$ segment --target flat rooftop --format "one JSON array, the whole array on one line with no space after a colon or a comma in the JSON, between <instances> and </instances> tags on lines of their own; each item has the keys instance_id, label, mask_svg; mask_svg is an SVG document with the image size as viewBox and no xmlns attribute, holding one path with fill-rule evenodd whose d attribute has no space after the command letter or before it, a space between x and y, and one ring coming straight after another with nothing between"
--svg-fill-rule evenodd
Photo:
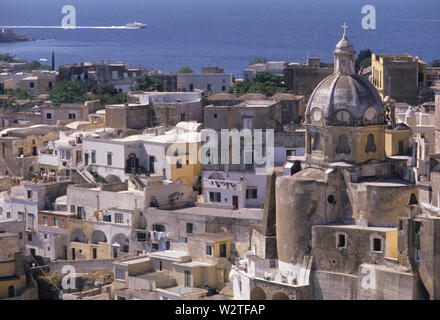
<instances>
[{"instance_id":1,"label":"flat rooftop","mask_svg":"<svg viewBox=\"0 0 440 320\"><path fill-rule=\"evenodd\" d=\"M204 262L192 261L191 262L183 263L177 263L174 265L185 267L191 268L198 267L208 267L215 266L215 264L208 263Z\"/></svg>"},{"instance_id":2,"label":"flat rooftop","mask_svg":"<svg viewBox=\"0 0 440 320\"><path fill-rule=\"evenodd\" d=\"M207 290L199 288L191 287L183 287L175 286L177 287L162 288L161 291L165 291L170 292L176 294L183 295L191 293L196 293L205 291Z\"/></svg>"},{"instance_id":3,"label":"flat rooftop","mask_svg":"<svg viewBox=\"0 0 440 320\"><path fill-rule=\"evenodd\" d=\"M141 257L131 258L124 260L117 261L115 262L116 264L129 265L141 263L150 261L150 258L147 256L139 256Z\"/></svg>"},{"instance_id":4,"label":"flat rooftop","mask_svg":"<svg viewBox=\"0 0 440 320\"><path fill-rule=\"evenodd\" d=\"M382 227L367 226L353 225L346 225L339 224L335 225L316 225L312 227L317 228L323 228L340 229L361 230L379 232L390 232L398 230L396 229L398 228Z\"/></svg>"},{"instance_id":5,"label":"flat rooftop","mask_svg":"<svg viewBox=\"0 0 440 320\"><path fill-rule=\"evenodd\" d=\"M171 213L182 214L190 214L208 216L223 217L241 219L248 219L261 220L263 217L263 209L259 208L244 208L235 210L222 208L218 208L202 206L192 206L188 207L174 209L160 209L151 207L147 208L148 213L152 213L163 214L165 210Z\"/></svg>"},{"instance_id":6,"label":"flat rooftop","mask_svg":"<svg viewBox=\"0 0 440 320\"><path fill-rule=\"evenodd\" d=\"M167 280L171 278L172 277L170 273L165 271L156 271L158 272L153 272L145 273L134 276L134 277L144 279L144 280L157 281Z\"/></svg>"},{"instance_id":7,"label":"flat rooftop","mask_svg":"<svg viewBox=\"0 0 440 320\"><path fill-rule=\"evenodd\" d=\"M185 251L173 250L164 250L166 251L161 251L153 252L149 253L148 256L154 258L163 259L180 260L187 257L190 257L189 253Z\"/></svg>"},{"instance_id":8,"label":"flat rooftop","mask_svg":"<svg viewBox=\"0 0 440 320\"><path fill-rule=\"evenodd\" d=\"M200 234L195 234L187 237L194 240L209 241L213 241L218 240L231 238L232 237L228 234L219 234L208 233L204 233Z\"/></svg>"}]
</instances>

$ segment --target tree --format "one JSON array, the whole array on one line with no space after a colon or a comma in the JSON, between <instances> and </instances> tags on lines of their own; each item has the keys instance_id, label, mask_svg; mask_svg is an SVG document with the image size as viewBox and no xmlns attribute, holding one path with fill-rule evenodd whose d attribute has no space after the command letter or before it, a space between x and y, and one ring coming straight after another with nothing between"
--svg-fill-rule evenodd
<instances>
[{"instance_id":1,"label":"tree","mask_svg":"<svg viewBox=\"0 0 440 320\"><path fill-rule=\"evenodd\" d=\"M372 51L369 49L365 49L367 50L361 50L358 55L355 64L356 72L358 72L361 68L365 68L371 65L371 61Z\"/></svg>"},{"instance_id":2,"label":"tree","mask_svg":"<svg viewBox=\"0 0 440 320\"><path fill-rule=\"evenodd\" d=\"M131 90L136 91L156 91L163 92L164 90L164 86L163 82L159 79L158 75L145 75L136 79L136 83L131 87Z\"/></svg>"},{"instance_id":3,"label":"tree","mask_svg":"<svg viewBox=\"0 0 440 320\"><path fill-rule=\"evenodd\" d=\"M113 84L107 83L103 84L96 89L94 95L91 97L102 100L101 101L101 106L104 106L112 104L120 104L125 103L125 102L127 98L127 94L123 92L119 92L114 86Z\"/></svg>"},{"instance_id":4,"label":"tree","mask_svg":"<svg viewBox=\"0 0 440 320\"><path fill-rule=\"evenodd\" d=\"M193 73L193 70L188 66L184 66L180 68L178 72L179 73Z\"/></svg>"},{"instance_id":5,"label":"tree","mask_svg":"<svg viewBox=\"0 0 440 320\"><path fill-rule=\"evenodd\" d=\"M53 89L49 93L49 98L53 104L58 105L65 103L83 103L91 98L87 94L87 89L85 85L80 81L62 81L57 83Z\"/></svg>"},{"instance_id":6,"label":"tree","mask_svg":"<svg viewBox=\"0 0 440 320\"><path fill-rule=\"evenodd\" d=\"M258 57L256 57L248 64L250 65L262 63L266 63L268 60L265 58L261 58L257 56Z\"/></svg>"},{"instance_id":7,"label":"tree","mask_svg":"<svg viewBox=\"0 0 440 320\"><path fill-rule=\"evenodd\" d=\"M51 67L42 64L38 61L34 61L30 62L27 62L26 65L26 71L30 72L33 70L51 70Z\"/></svg>"},{"instance_id":8,"label":"tree","mask_svg":"<svg viewBox=\"0 0 440 320\"><path fill-rule=\"evenodd\" d=\"M16 89L6 89L5 92L6 94L11 95L16 99L20 100L33 99L33 95L29 94L27 90L25 89L20 88Z\"/></svg>"},{"instance_id":9,"label":"tree","mask_svg":"<svg viewBox=\"0 0 440 320\"><path fill-rule=\"evenodd\" d=\"M3 61L11 63L20 61L16 59L15 56L11 56L11 55L7 53L5 54L0 54L0 61Z\"/></svg>"},{"instance_id":10,"label":"tree","mask_svg":"<svg viewBox=\"0 0 440 320\"><path fill-rule=\"evenodd\" d=\"M266 72L260 72L252 79L247 79L241 82L237 82L234 86L231 87L230 92L231 93L242 95L248 93L259 93L263 94L267 96L271 96L277 93L288 93L290 92L283 76L276 75Z\"/></svg>"},{"instance_id":11,"label":"tree","mask_svg":"<svg viewBox=\"0 0 440 320\"><path fill-rule=\"evenodd\" d=\"M433 61L428 65L431 67L440 67L440 59L437 59Z\"/></svg>"}]
</instances>

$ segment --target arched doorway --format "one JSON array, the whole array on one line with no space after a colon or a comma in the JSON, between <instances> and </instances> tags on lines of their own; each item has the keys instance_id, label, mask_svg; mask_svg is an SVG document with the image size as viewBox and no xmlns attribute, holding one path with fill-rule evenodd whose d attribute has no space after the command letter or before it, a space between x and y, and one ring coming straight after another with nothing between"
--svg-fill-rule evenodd
<instances>
[{"instance_id":1,"label":"arched doorway","mask_svg":"<svg viewBox=\"0 0 440 320\"><path fill-rule=\"evenodd\" d=\"M254 287L256 288L252 289L250 296L250 300L267 300L266 295L263 289L259 287Z\"/></svg>"},{"instance_id":2,"label":"arched doorway","mask_svg":"<svg viewBox=\"0 0 440 320\"><path fill-rule=\"evenodd\" d=\"M116 243L119 244L120 248L120 252L129 253L129 238L125 235L121 233L119 233L114 236L111 243L112 243L112 245Z\"/></svg>"},{"instance_id":3,"label":"arched doorway","mask_svg":"<svg viewBox=\"0 0 440 320\"><path fill-rule=\"evenodd\" d=\"M74 242L87 243L88 243L88 240L84 232L80 229L75 229L71 232L70 237L70 241Z\"/></svg>"},{"instance_id":4,"label":"arched doorway","mask_svg":"<svg viewBox=\"0 0 440 320\"><path fill-rule=\"evenodd\" d=\"M131 153L126 161L126 172L129 173L136 173L137 170L139 166L139 160L134 153Z\"/></svg>"},{"instance_id":5,"label":"arched doorway","mask_svg":"<svg viewBox=\"0 0 440 320\"><path fill-rule=\"evenodd\" d=\"M283 292L277 292L272 296L272 300L290 300L288 296Z\"/></svg>"},{"instance_id":6,"label":"arched doorway","mask_svg":"<svg viewBox=\"0 0 440 320\"><path fill-rule=\"evenodd\" d=\"M92 234L92 244L98 244L100 242L107 243L107 238L104 232L100 230L94 230Z\"/></svg>"}]
</instances>

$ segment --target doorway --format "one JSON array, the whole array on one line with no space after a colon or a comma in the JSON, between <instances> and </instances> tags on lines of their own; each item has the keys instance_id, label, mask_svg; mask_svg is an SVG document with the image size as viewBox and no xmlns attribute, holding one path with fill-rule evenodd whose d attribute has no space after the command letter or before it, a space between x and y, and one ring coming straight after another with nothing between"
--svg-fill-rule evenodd
<instances>
[{"instance_id":1,"label":"doorway","mask_svg":"<svg viewBox=\"0 0 440 320\"><path fill-rule=\"evenodd\" d=\"M187 270L185 270L184 273L184 286L187 287L191 287L191 272Z\"/></svg>"},{"instance_id":2,"label":"doorway","mask_svg":"<svg viewBox=\"0 0 440 320\"><path fill-rule=\"evenodd\" d=\"M399 140L398 147L398 149L399 155L403 155L404 153L404 142L403 140Z\"/></svg>"},{"instance_id":3,"label":"doorway","mask_svg":"<svg viewBox=\"0 0 440 320\"><path fill-rule=\"evenodd\" d=\"M72 248L71 250L72 256L72 260L75 260L76 259L76 255L75 248Z\"/></svg>"},{"instance_id":4,"label":"doorway","mask_svg":"<svg viewBox=\"0 0 440 320\"><path fill-rule=\"evenodd\" d=\"M233 199L232 203L233 201L233 207L234 211L236 209L238 209L238 196L233 196L232 201Z\"/></svg>"}]
</instances>

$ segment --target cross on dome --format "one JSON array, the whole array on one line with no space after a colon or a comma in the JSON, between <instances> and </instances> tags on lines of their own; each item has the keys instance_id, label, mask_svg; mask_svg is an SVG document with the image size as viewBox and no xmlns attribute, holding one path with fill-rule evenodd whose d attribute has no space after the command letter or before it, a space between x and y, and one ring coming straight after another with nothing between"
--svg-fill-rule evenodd
<instances>
[{"instance_id":1,"label":"cross on dome","mask_svg":"<svg viewBox=\"0 0 440 320\"><path fill-rule=\"evenodd\" d=\"M345 21L343 26L340 27L344 29L344 36L346 36L348 27L346 23Z\"/></svg>"}]
</instances>

